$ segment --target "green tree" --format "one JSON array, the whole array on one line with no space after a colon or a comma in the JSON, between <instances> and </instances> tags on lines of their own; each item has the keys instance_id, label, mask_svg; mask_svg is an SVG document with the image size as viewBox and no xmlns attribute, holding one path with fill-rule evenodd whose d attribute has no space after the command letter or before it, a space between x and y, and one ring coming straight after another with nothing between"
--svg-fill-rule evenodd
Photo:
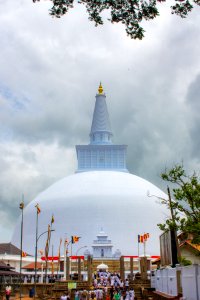
<instances>
[{"instance_id":1,"label":"green tree","mask_svg":"<svg viewBox=\"0 0 200 300\"><path fill-rule=\"evenodd\" d=\"M171 201L169 191L169 199L161 199L162 203L168 206L171 211L171 218L167 219L164 224L158 224L161 230L165 231L170 229L175 230L180 230L183 232L192 234L193 238L192 242L200 245L200 178L195 172L191 175L187 175L182 165L174 165L176 166L169 170L166 169L164 173L161 174L162 179L168 182L173 185L173 196Z\"/></svg>"},{"instance_id":2,"label":"green tree","mask_svg":"<svg viewBox=\"0 0 200 300\"><path fill-rule=\"evenodd\" d=\"M106 10L110 10L110 17L108 20L113 23L118 23L120 22L124 24L126 29L127 34L132 38L137 39L142 39L144 36L144 30L140 24L144 20L150 20L160 15L159 14L158 4L161 3L166 2L166 0L151 0L147 1L143 0L78 0L78 3L86 6L86 9L89 15L89 20L94 21L96 26L103 24L101 13ZM183 18L185 18L192 9L194 4L200 5L200 0L174 0L172 7L171 5L172 14L176 14ZM66 14L70 8L73 8L74 0L49 0L54 4L50 10L50 15L54 16L59 18ZM41 0L32 0L34 3Z\"/></svg>"}]
</instances>

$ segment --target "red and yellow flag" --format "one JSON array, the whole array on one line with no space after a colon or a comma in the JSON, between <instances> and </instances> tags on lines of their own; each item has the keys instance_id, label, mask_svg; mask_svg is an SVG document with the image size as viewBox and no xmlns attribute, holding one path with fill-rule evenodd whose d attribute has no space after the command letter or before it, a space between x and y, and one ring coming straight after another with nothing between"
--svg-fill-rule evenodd
<instances>
[{"instance_id":1,"label":"red and yellow flag","mask_svg":"<svg viewBox=\"0 0 200 300\"><path fill-rule=\"evenodd\" d=\"M22 257L26 257L27 255L27 253L23 251L22 252Z\"/></svg>"},{"instance_id":2,"label":"red and yellow flag","mask_svg":"<svg viewBox=\"0 0 200 300\"><path fill-rule=\"evenodd\" d=\"M44 253L43 249L41 249L37 251L39 252L38 253L42 256L44 255Z\"/></svg>"},{"instance_id":3,"label":"red and yellow flag","mask_svg":"<svg viewBox=\"0 0 200 300\"><path fill-rule=\"evenodd\" d=\"M75 236L71 236L71 242L72 244L78 242L80 238L81 237Z\"/></svg>"},{"instance_id":4,"label":"red and yellow flag","mask_svg":"<svg viewBox=\"0 0 200 300\"><path fill-rule=\"evenodd\" d=\"M41 210L38 203L37 204L36 206L35 206L37 210L37 214L40 214Z\"/></svg>"},{"instance_id":5,"label":"red and yellow flag","mask_svg":"<svg viewBox=\"0 0 200 300\"><path fill-rule=\"evenodd\" d=\"M49 246L48 239L46 241L45 252L45 256L47 260L49 250Z\"/></svg>"},{"instance_id":6,"label":"red and yellow flag","mask_svg":"<svg viewBox=\"0 0 200 300\"><path fill-rule=\"evenodd\" d=\"M54 215L52 215L51 224L52 225L54 223L55 219L54 220Z\"/></svg>"},{"instance_id":7,"label":"red and yellow flag","mask_svg":"<svg viewBox=\"0 0 200 300\"><path fill-rule=\"evenodd\" d=\"M22 201L19 206L19 207L22 211L24 208L24 202Z\"/></svg>"},{"instance_id":8,"label":"red and yellow flag","mask_svg":"<svg viewBox=\"0 0 200 300\"><path fill-rule=\"evenodd\" d=\"M60 250L62 242L62 238L60 238L60 242L58 252L58 258L57 271L59 271L60 263Z\"/></svg>"},{"instance_id":9,"label":"red and yellow flag","mask_svg":"<svg viewBox=\"0 0 200 300\"><path fill-rule=\"evenodd\" d=\"M146 242L149 237L150 236L149 233L145 233L144 236L144 242L145 240Z\"/></svg>"},{"instance_id":10,"label":"red and yellow flag","mask_svg":"<svg viewBox=\"0 0 200 300\"><path fill-rule=\"evenodd\" d=\"M138 243L143 243L147 241L150 236L149 233L145 233L142 235L138 235Z\"/></svg>"},{"instance_id":11,"label":"red and yellow flag","mask_svg":"<svg viewBox=\"0 0 200 300\"><path fill-rule=\"evenodd\" d=\"M144 236L142 234L140 237L140 243L144 243Z\"/></svg>"},{"instance_id":12,"label":"red and yellow flag","mask_svg":"<svg viewBox=\"0 0 200 300\"><path fill-rule=\"evenodd\" d=\"M60 260L60 250L62 242L62 238L60 238L60 242L58 252L58 260Z\"/></svg>"}]
</instances>

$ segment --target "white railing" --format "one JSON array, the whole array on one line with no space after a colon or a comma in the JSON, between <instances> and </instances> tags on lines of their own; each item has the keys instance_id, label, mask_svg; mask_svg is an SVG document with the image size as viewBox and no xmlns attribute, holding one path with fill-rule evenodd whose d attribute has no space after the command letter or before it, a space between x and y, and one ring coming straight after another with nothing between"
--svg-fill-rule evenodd
<instances>
[{"instance_id":1,"label":"white railing","mask_svg":"<svg viewBox=\"0 0 200 300\"><path fill-rule=\"evenodd\" d=\"M165 268L158 270L155 271L155 279L152 287L155 287L156 291L162 292L168 295L175 296L179 295L178 294L178 288L177 271L180 270L181 272L181 285L183 297L184 300L200 300L200 265L191 265L191 266L172 268Z\"/></svg>"},{"instance_id":2,"label":"white railing","mask_svg":"<svg viewBox=\"0 0 200 300\"><path fill-rule=\"evenodd\" d=\"M198 285L199 287L198 280L199 274L198 274L200 270L198 265L191 265L193 266L184 267L181 272L182 284L183 296L188 300L199 300L198 294L200 297L200 290L198 290Z\"/></svg>"}]
</instances>

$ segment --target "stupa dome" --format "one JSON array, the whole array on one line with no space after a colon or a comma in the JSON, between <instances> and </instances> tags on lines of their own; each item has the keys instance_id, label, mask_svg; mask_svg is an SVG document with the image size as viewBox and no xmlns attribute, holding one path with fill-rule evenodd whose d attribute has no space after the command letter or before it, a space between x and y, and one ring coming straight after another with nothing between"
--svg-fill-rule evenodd
<instances>
[{"instance_id":1,"label":"stupa dome","mask_svg":"<svg viewBox=\"0 0 200 300\"><path fill-rule=\"evenodd\" d=\"M87 249L86 249L83 254L86 258L91 255L90 251Z\"/></svg>"},{"instance_id":2,"label":"stupa dome","mask_svg":"<svg viewBox=\"0 0 200 300\"><path fill-rule=\"evenodd\" d=\"M165 197L164 193L151 183L137 176L128 173L126 165L126 145L114 145L112 142L112 135L105 98L105 94L101 90L96 96L96 100L90 136L90 145L77 145L76 147L78 162L78 168L76 173L60 180L41 193L24 208L24 216L23 251L34 254L35 249L36 231L36 210L35 205L39 204L41 212L38 216L38 236L47 230L48 225L51 221L52 213L56 222L52 223L55 230L51 235L51 243L54 249L54 254L58 250L60 239L69 239L74 235L81 237L78 243L73 244L73 255L83 244L91 249L92 243L94 238L101 227L108 233L112 240L113 250L120 249L122 255L136 255L138 247L137 240L138 234L149 233L150 235L146 247L146 251L152 255L159 254L159 237L160 233L157 224L163 221L166 217L166 208L158 203L157 199L152 197L147 196L148 190L151 194L161 197ZM20 246L20 233L21 219L20 217L14 231L12 239L13 244ZM38 249L45 249L46 233L38 239Z\"/></svg>"},{"instance_id":3,"label":"stupa dome","mask_svg":"<svg viewBox=\"0 0 200 300\"><path fill-rule=\"evenodd\" d=\"M150 232L150 237L147 244L148 253L159 254L159 230L156 223L162 222L165 216L162 205L158 204L155 198L146 196L148 191L153 194L164 198L164 193L151 183L137 176L125 172L107 171L91 171L89 172L77 173L58 181L36 197L24 210L24 251L30 253L34 253L35 242L36 214L35 204L39 203L41 210L38 227L40 233L44 232L47 228L47 224L51 221L52 212L53 212L55 221L52 227L56 230L52 234L52 242L56 250L58 247L60 238L69 237L72 235L82 236L78 243L74 245L74 254L77 247L83 244L89 247L97 233L101 227L105 228L112 240L114 248L119 248L123 255L137 253L137 235L146 232ZM13 235L12 243L19 246L20 236L20 218ZM39 248L45 247L45 238L41 237Z\"/></svg>"},{"instance_id":4,"label":"stupa dome","mask_svg":"<svg viewBox=\"0 0 200 300\"><path fill-rule=\"evenodd\" d=\"M122 255L120 250L118 249L117 248L113 256L113 257L118 258L122 257L120 256Z\"/></svg>"}]
</instances>

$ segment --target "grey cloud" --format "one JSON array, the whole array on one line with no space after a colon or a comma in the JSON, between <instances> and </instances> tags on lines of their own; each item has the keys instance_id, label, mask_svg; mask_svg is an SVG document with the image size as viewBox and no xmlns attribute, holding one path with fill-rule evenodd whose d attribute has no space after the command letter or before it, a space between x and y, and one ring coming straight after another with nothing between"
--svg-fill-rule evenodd
<instances>
[{"instance_id":1,"label":"grey cloud","mask_svg":"<svg viewBox=\"0 0 200 300\"><path fill-rule=\"evenodd\" d=\"M190 125L191 145L191 150L192 154L200 163L200 157L199 153L200 145L200 134L199 136L200 128L200 120L199 116L200 106L200 75L198 74L195 79L191 84L189 87L187 97L187 105L190 116L189 114Z\"/></svg>"}]
</instances>

